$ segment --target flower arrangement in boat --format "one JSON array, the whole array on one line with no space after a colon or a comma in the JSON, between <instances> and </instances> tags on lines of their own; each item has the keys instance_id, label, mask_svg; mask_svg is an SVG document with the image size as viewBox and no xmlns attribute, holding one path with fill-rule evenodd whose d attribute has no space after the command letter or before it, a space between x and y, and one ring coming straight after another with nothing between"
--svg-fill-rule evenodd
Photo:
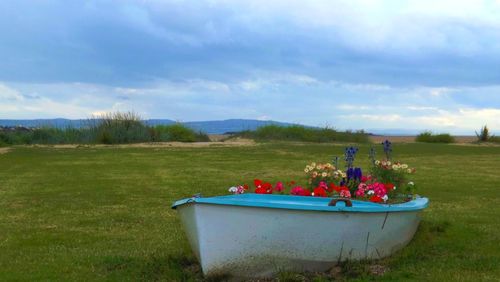
<instances>
[{"instance_id":1,"label":"flower arrangement in boat","mask_svg":"<svg viewBox=\"0 0 500 282\"><path fill-rule=\"evenodd\" d=\"M375 159L376 151L371 147L369 157L371 161L371 166L367 174L363 174L362 168L354 166L355 157L359 150L358 148L350 146L345 149L344 158L346 171L339 169L338 157L334 158L332 163L319 163L313 162L307 165L304 169L307 185L303 187L294 181L286 182L286 186L282 181L274 184L258 179L254 180L255 193L260 194L288 194L298 196L331 197L340 198L352 198L369 201L377 203L387 203L402 202L410 200L414 197L415 184L408 177L417 171L407 164L395 161L391 161L392 144L387 140L382 143L385 156L382 160ZM250 188L246 185L240 185L229 188L229 192L236 194L242 194Z\"/></svg>"}]
</instances>

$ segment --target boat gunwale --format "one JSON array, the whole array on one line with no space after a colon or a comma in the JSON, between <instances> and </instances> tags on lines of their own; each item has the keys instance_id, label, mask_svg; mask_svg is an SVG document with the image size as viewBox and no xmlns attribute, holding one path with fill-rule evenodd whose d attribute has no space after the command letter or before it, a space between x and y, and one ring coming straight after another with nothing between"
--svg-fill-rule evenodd
<instances>
[{"instance_id":1,"label":"boat gunwale","mask_svg":"<svg viewBox=\"0 0 500 282\"><path fill-rule=\"evenodd\" d=\"M345 203L341 203L336 206L328 206L328 203L334 198L318 197L295 196L287 195L271 195L247 193L248 194L207 197L195 197L187 198L177 201L172 206L172 210L180 206L191 203L208 204L227 206L231 206L278 209L311 211L332 212L348 212L371 213L397 212L420 211L427 207L429 202L428 198L418 197L408 202L395 204L381 204L364 201L354 200L350 200L353 204L352 207L345 206Z\"/></svg>"}]
</instances>

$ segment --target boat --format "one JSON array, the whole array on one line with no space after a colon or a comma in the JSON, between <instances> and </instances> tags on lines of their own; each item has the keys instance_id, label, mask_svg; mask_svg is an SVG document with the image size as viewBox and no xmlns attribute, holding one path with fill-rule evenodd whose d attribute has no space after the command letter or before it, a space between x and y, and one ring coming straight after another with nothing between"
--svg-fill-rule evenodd
<instances>
[{"instance_id":1,"label":"boat","mask_svg":"<svg viewBox=\"0 0 500 282\"><path fill-rule=\"evenodd\" d=\"M314 272L325 271L344 260L379 259L389 256L406 246L413 238L421 219L421 213L428 205L428 199L421 197L399 204L384 204L348 199L248 193L246 194L209 197L196 196L180 200L173 204L172 208L177 210L191 247L199 261L204 275L221 274L228 274L234 277L250 278L269 277L281 271Z\"/></svg>"}]
</instances>

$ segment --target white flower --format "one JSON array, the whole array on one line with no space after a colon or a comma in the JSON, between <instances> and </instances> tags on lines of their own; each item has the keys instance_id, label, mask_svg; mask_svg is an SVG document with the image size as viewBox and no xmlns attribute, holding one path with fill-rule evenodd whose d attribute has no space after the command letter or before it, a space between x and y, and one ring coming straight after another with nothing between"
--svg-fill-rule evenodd
<instances>
[{"instance_id":1,"label":"white flower","mask_svg":"<svg viewBox=\"0 0 500 282\"><path fill-rule=\"evenodd\" d=\"M373 195L374 193L374 191L372 190L370 190L366 193L369 195Z\"/></svg>"},{"instance_id":2,"label":"white flower","mask_svg":"<svg viewBox=\"0 0 500 282\"><path fill-rule=\"evenodd\" d=\"M397 165L393 165L392 168L394 170L398 170L399 168L399 166Z\"/></svg>"},{"instance_id":3,"label":"white flower","mask_svg":"<svg viewBox=\"0 0 500 282\"><path fill-rule=\"evenodd\" d=\"M391 162L389 161L388 160L386 164L389 166L391 165Z\"/></svg>"},{"instance_id":4,"label":"white flower","mask_svg":"<svg viewBox=\"0 0 500 282\"><path fill-rule=\"evenodd\" d=\"M407 164L403 164L400 166L404 169L408 169L408 165Z\"/></svg>"},{"instance_id":5,"label":"white flower","mask_svg":"<svg viewBox=\"0 0 500 282\"><path fill-rule=\"evenodd\" d=\"M307 168L303 170L305 171L303 172L308 173L309 171L309 169Z\"/></svg>"},{"instance_id":6,"label":"white flower","mask_svg":"<svg viewBox=\"0 0 500 282\"><path fill-rule=\"evenodd\" d=\"M238 188L233 186L234 187L230 187L228 190L229 192L237 194L236 193L238 192Z\"/></svg>"},{"instance_id":7,"label":"white flower","mask_svg":"<svg viewBox=\"0 0 500 282\"><path fill-rule=\"evenodd\" d=\"M315 167L316 165L315 161L314 163L313 161L311 164L312 167Z\"/></svg>"},{"instance_id":8,"label":"white flower","mask_svg":"<svg viewBox=\"0 0 500 282\"><path fill-rule=\"evenodd\" d=\"M388 199L388 196L386 195L385 194L382 198L384 201L385 203Z\"/></svg>"},{"instance_id":9,"label":"white flower","mask_svg":"<svg viewBox=\"0 0 500 282\"><path fill-rule=\"evenodd\" d=\"M375 162L375 165L379 165L380 163L379 159L378 161L377 159Z\"/></svg>"},{"instance_id":10,"label":"white flower","mask_svg":"<svg viewBox=\"0 0 500 282\"><path fill-rule=\"evenodd\" d=\"M322 177L327 177L328 174L325 172L323 172L322 175Z\"/></svg>"},{"instance_id":11,"label":"white flower","mask_svg":"<svg viewBox=\"0 0 500 282\"><path fill-rule=\"evenodd\" d=\"M341 174L342 178L346 178L348 176L344 173Z\"/></svg>"},{"instance_id":12,"label":"white flower","mask_svg":"<svg viewBox=\"0 0 500 282\"><path fill-rule=\"evenodd\" d=\"M408 173L412 173L412 170L410 169L407 170Z\"/></svg>"},{"instance_id":13,"label":"white flower","mask_svg":"<svg viewBox=\"0 0 500 282\"><path fill-rule=\"evenodd\" d=\"M409 181L411 182L408 182L408 185L414 186L414 182L413 181Z\"/></svg>"}]
</instances>

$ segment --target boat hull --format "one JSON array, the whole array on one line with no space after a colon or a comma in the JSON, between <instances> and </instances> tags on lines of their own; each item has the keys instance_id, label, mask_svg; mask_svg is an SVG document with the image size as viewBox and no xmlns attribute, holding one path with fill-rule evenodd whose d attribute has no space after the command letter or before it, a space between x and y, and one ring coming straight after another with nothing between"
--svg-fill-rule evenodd
<instances>
[{"instance_id":1,"label":"boat hull","mask_svg":"<svg viewBox=\"0 0 500 282\"><path fill-rule=\"evenodd\" d=\"M193 250L200 262L204 274L226 273L236 277L268 277L280 271L325 271L343 260L379 259L390 255L407 245L413 237L419 225L421 210L376 212L365 212L300 210L245 206L221 205L191 202L178 206L177 209Z\"/></svg>"}]
</instances>

